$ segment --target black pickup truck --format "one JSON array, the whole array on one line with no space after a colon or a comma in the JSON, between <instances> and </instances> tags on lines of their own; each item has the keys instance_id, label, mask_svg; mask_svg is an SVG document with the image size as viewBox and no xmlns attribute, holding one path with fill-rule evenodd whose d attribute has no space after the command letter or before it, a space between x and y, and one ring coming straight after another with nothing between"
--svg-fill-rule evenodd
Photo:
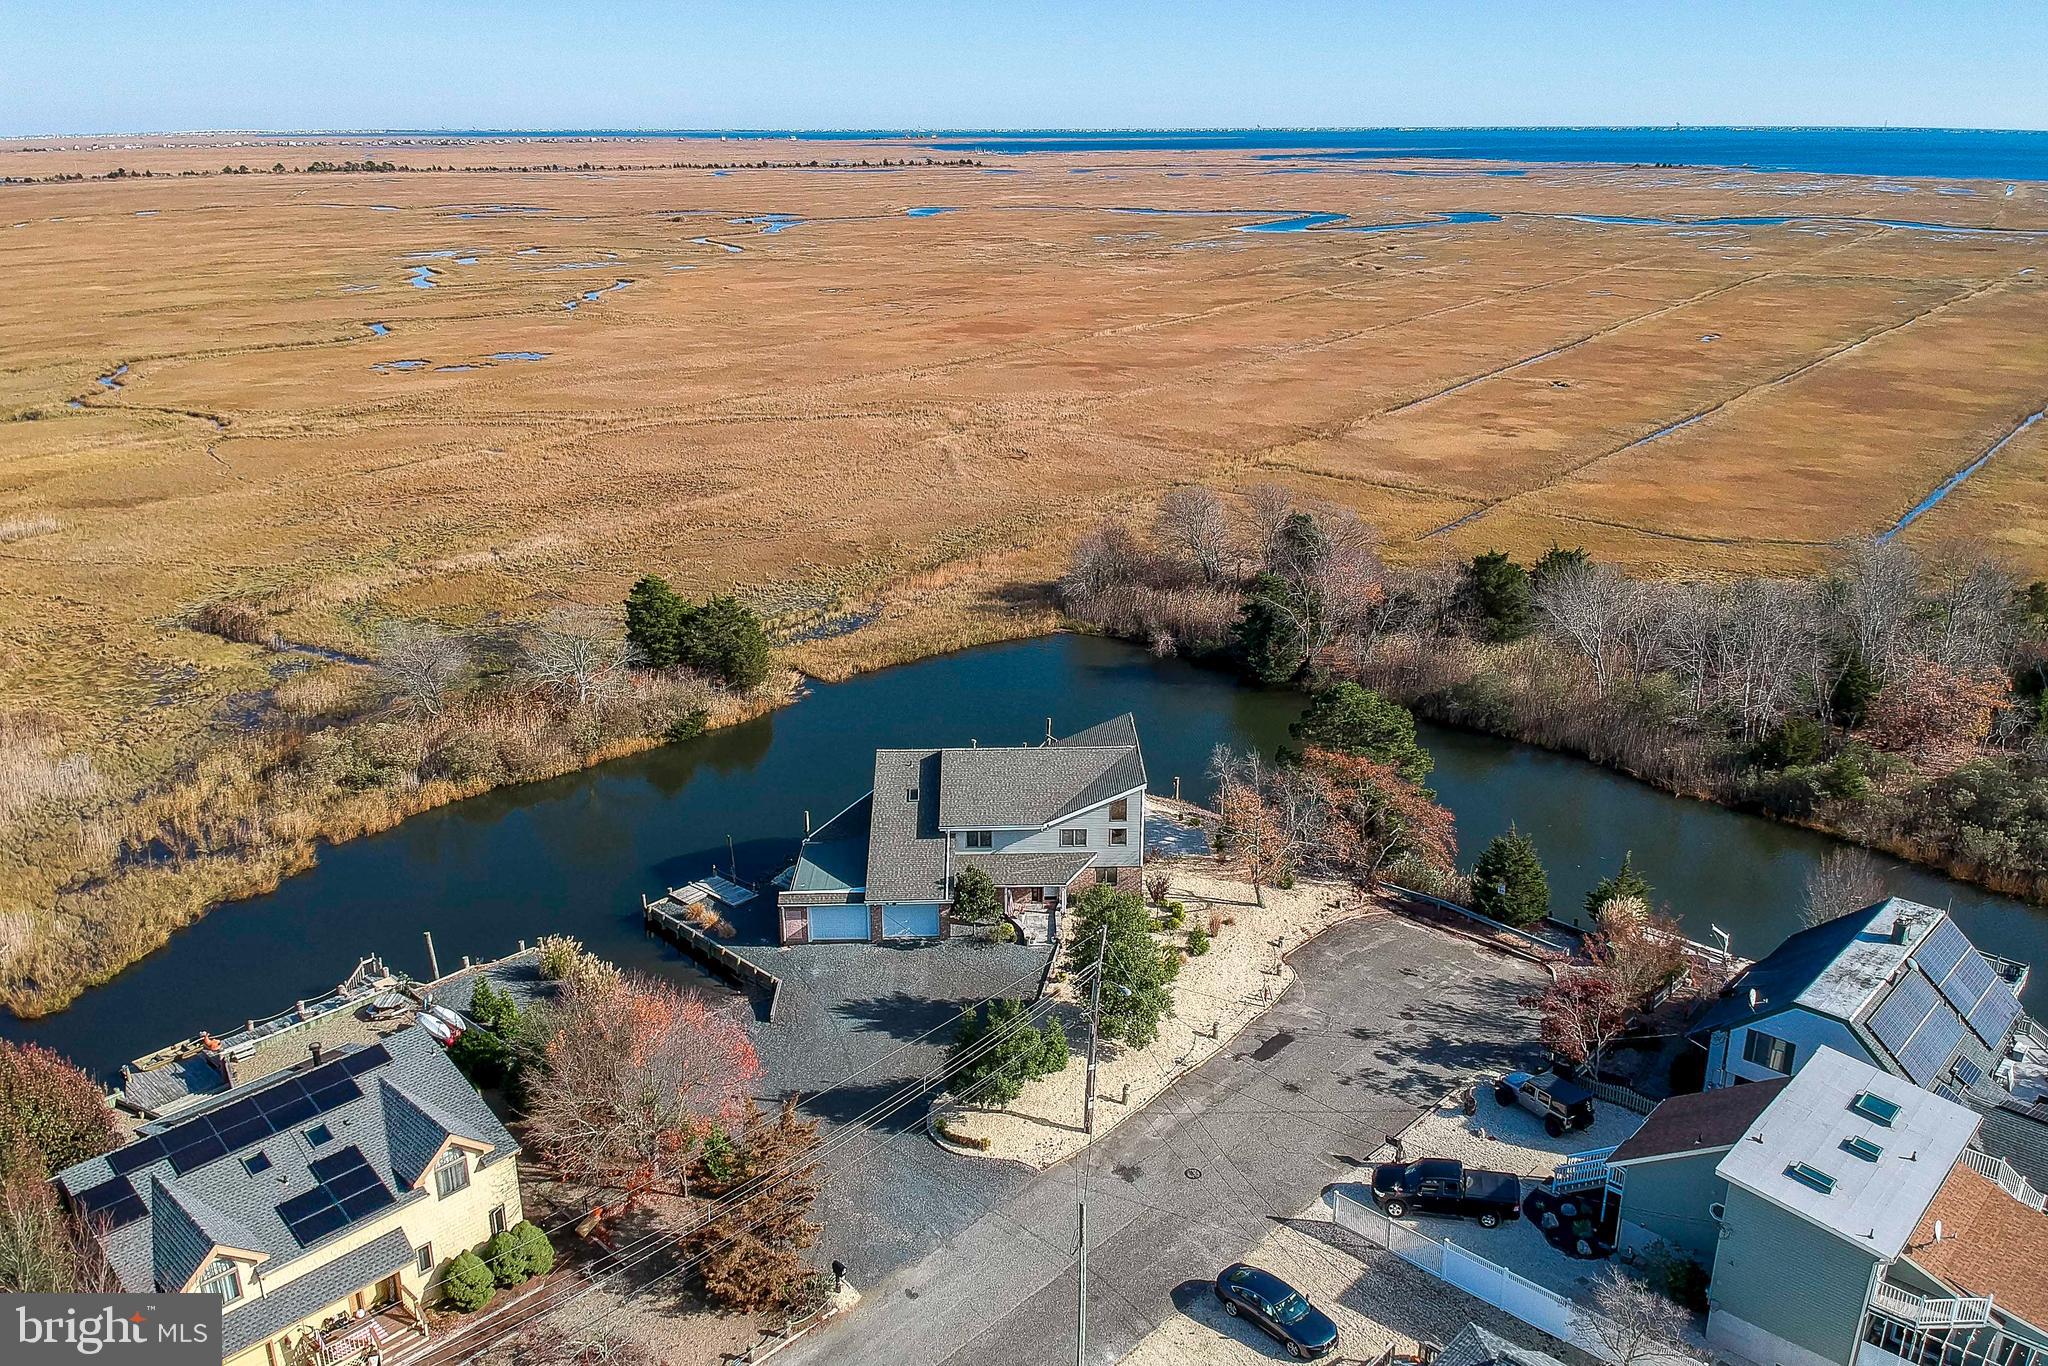
<instances>
[{"instance_id":1,"label":"black pickup truck","mask_svg":"<svg viewBox=\"0 0 2048 1366\"><path fill-rule=\"evenodd\" d=\"M1449 1159L1427 1159L1409 1163L1388 1163L1375 1166L1370 1176L1373 1196L1380 1209L1391 1218L1401 1218L1410 1213L1472 1218L1485 1228L1497 1227L1502 1221L1520 1218L1521 1187L1519 1178L1509 1173L1466 1168L1462 1162Z\"/></svg>"}]
</instances>

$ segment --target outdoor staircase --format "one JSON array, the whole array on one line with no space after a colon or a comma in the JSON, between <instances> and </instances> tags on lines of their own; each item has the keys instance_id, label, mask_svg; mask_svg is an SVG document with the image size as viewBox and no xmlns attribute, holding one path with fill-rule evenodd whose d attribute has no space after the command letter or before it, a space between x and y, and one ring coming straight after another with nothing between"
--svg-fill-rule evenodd
<instances>
[{"instance_id":1,"label":"outdoor staircase","mask_svg":"<svg viewBox=\"0 0 2048 1366\"><path fill-rule=\"evenodd\" d=\"M1599 1188L1620 1191L1624 1173L1609 1166L1607 1161L1618 1145L1572 1154L1557 1166L1547 1184L1549 1191L1558 1196Z\"/></svg>"}]
</instances>

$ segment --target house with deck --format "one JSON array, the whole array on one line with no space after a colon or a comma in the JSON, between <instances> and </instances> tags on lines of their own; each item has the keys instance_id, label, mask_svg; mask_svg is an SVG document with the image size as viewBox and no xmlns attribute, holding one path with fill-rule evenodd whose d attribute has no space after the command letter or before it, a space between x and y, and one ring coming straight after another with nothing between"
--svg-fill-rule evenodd
<instances>
[{"instance_id":1,"label":"house with deck","mask_svg":"<svg viewBox=\"0 0 2048 1366\"><path fill-rule=\"evenodd\" d=\"M1707 1053L1705 1085L1710 1089L1792 1076L1823 1046L1862 1060L1980 1113L1982 1147L2006 1160L2035 1186L2048 1191L2048 1036L2027 1014L2018 999L2028 980L2028 966L1979 951L1946 911L1895 896L1794 935L1738 976L1690 1027L1689 1034Z\"/></svg>"},{"instance_id":2,"label":"house with deck","mask_svg":"<svg viewBox=\"0 0 2048 1366\"><path fill-rule=\"evenodd\" d=\"M964 868L980 868L999 889L1004 914L1034 943L1052 936L1069 901L1088 886L1106 883L1135 892L1141 885L1145 838L1145 768L1134 717L1127 714L1041 745L879 750L875 755L872 790L807 835L779 896L778 937L781 944L932 939L950 936L954 880Z\"/></svg>"},{"instance_id":3,"label":"house with deck","mask_svg":"<svg viewBox=\"0 0 2048 1366\"><path fill-rule=\"evenodd\" d=\"M1707 1342L1730 1359L1783 1366L2048 1366L2048 1213L2014 1193L2021 1185L2003 1163L1972 1147L1981 1117L1967 1106L1924 1090L1880 1067L1820 1045L1790 1077L1667 1100L1612 1154L1582 1154L1559 1169L1567 1185L1618 1201L1621 1246L1640 1253L1662 1243L1709 1269Z\"/></svg>"},{"instance_id":4,"label":"house with deck","mask_svg":"<svg viewBox=\"0 0 2048 1366\"><path fill-rule=\"evenodd\" d=\"M427 1329L421 1310L448 1262L522 1220L516 1142L430 1036L411 1026L372 1044L333 1054L315 1046L300 1066L227 1090L160 1123L145 1124L130 1144L59 1172L55 1180L68 1203L90 1217L122 1289L135 1293L208 1292L223 1297L222 1358L230 1366L285 1366L313 1347L330 1366L385 1354Z\"/></svg>"}]
</instances>

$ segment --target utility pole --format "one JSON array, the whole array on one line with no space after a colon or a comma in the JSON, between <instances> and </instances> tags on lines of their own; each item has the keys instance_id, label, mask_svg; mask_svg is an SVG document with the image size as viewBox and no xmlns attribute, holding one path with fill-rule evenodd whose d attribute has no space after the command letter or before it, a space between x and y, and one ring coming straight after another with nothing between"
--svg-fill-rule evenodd
<instances>
[{"instance_id":1,"label":"utility pole","mask_svg":"<svg viewBox=\"0 0 2048 1366\"><path fill-rule=\"evenodd\" d=\"M1087 1308L1087 1252L1086 1209L1085 1198L1079 1206L1079 1231L1077 1245L1077 1311L1076 1366L1086 1366L1086 1337L1085 1324Z\"/></svg>"},{"instance_id":2,"label":"utility pole","mask_svg":"<svg viewBox=\"0 0 2048 1366\"><path fill-rule=\"evenodd\" d=\"M1105 923L1099 939L1097 960L1091 990L1090 1017L1090 1033L1084 1097L1084 1132L1091 1136L1093 1132L1096 1090L1099 1036L1099 1020L1102 979L1108 929Z\"/></svg>"}]
</instances>

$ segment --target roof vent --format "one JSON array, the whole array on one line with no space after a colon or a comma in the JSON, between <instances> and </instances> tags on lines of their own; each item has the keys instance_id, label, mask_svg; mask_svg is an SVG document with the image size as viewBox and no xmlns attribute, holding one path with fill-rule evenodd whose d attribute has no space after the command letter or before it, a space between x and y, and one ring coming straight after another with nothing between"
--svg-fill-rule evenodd
<instances>
[{"instance_id":1,"label":"roof vent","mask_svg":"<svg viewBox=\"0 0 2048 1366\"><path fill-rule=\"evenodd\" d=\"M1907 945L1911 939L1911 926L1908 920L1902 916L1894 920L1890 937L1892 943L1902 946Z\"/></svg>"}]
</instances>

